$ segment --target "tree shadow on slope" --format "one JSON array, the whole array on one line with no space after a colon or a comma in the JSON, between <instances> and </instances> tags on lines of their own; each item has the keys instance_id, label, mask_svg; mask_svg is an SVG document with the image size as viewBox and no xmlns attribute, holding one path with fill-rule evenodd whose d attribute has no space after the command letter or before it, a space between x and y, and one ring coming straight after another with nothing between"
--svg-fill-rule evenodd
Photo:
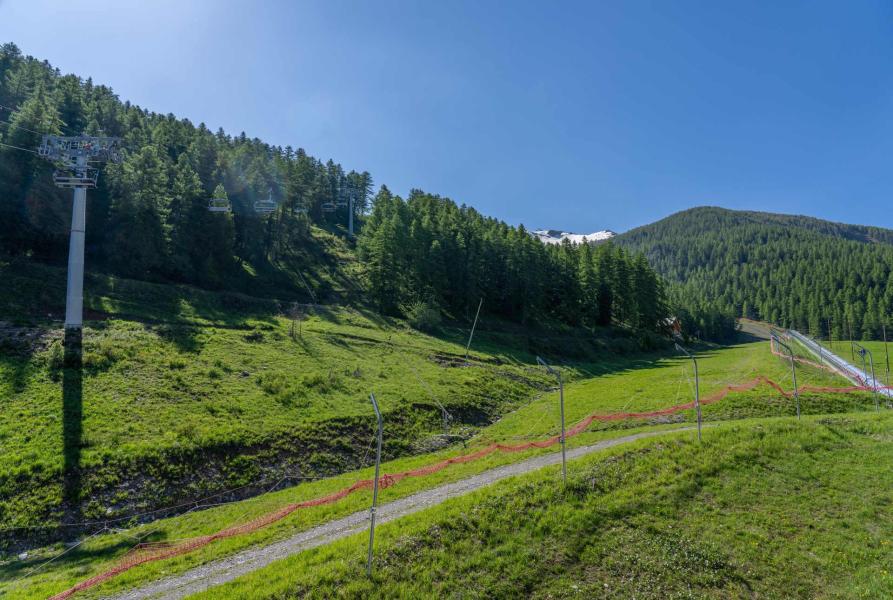
<instances>
[{"instance_id":1,"label":"tree shadow on slope","mask_svg":"<svg viewBox=\"0 0 893 600\"><path fill-rule=\"evenodd\" d=\"M82 359L83 347L81 330L70 329L66 331L64 365L62 372L62 417L63 428L62 432L63 450L63 497L67 522L77 523L83 521L82 500L81 453L83 438L83 368Z\"/></svg>"}]
</instances>

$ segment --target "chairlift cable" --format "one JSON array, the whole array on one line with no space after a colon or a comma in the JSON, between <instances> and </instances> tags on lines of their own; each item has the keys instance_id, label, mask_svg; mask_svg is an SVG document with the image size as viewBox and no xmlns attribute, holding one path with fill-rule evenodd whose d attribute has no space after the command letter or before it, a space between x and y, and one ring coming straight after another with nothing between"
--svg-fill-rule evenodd
<instances>
[{"instance_id":1,"label":"chairlift cable","mask_svg":"<svg viewBox=\"0 0 893 600\"><path fill-rule=\"evenodd\" d=\"M0 125L6 125L12 128L20 129L25 131L39 135L52 135L47 132L42 132L30 129L20 125L11 123L10 121L0 121Z\"/></svg>"},{"instance_id":2,"label":"chairlift cable","mask_svg":"<svg viewBox=\"0 0 893 600\"><path fill-rule=\"evenodd\" d=\"M58 126L60 130L69 132L73 136L82 135L83 132L77 132L71 127L67 125ZM16 112L20 110L20 108L15 108L7 106L0 104L0 110L6 110L10 112ZM41 135L50 135L52 134L37 132L30 130L28 130Z\"/></svg>"},{"instance_id":3,"label":"chairlift cable","mask_svg":"<svg viewBox=\"0 0 893 600\"><path fill-rule=\"evenodd\" d=\"M19 150L31 153L36 155L40 155L37 151L28 149L13 145L0 142L0 146L2 146Z\"/></svg>"}]
</instances>

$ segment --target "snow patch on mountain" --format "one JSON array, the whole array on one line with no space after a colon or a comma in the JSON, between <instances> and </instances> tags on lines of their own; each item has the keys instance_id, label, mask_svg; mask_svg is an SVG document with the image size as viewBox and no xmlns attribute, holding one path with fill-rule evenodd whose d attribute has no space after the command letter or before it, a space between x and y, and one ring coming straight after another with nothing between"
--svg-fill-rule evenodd
<instances>
[{"instance_id":1,"label":"snow patch on mountain","mask_svg":"<svg viewBox=\"0 0 893 600\"><path fill-rule=\"evenodd\" d=\"M612 238L616 235L613 231L607 230L603 230L588 234L579 234L548 229L534 230L531 234L544 243L551 244L560 244L564 239L568 239L573 243L582 243L584 239L590 242L607 240Z\"/></svg>"}]
</instances>

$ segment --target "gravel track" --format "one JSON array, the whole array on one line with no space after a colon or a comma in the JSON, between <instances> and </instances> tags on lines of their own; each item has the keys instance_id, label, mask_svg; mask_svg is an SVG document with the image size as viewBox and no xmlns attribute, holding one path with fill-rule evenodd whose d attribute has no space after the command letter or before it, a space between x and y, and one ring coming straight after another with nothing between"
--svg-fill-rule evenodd
<instances>
[{"instance_id":1,"label":"gravel track","mask_svg":"<svg viewBox=\"0 0 893 600\"><path fill-rule=\"evenodd\" d=\"M369 510L363 510L350 515L309 529L284 540L264 546L252 548L189 570L110 597L115 600L160 599L169 600L178 599L233 580L284 558L363 531L368 530ZM561 463L560 452L555 452L489 470L462 480L425 490L379 506L377 510L377 524L383 524L439 504L449 499L464 495L504 479ZM597 451L641 439L692 429L690 426L670 430L638 433L568 450L567 458L572 459Z\"/></svg>"}]
</instances>

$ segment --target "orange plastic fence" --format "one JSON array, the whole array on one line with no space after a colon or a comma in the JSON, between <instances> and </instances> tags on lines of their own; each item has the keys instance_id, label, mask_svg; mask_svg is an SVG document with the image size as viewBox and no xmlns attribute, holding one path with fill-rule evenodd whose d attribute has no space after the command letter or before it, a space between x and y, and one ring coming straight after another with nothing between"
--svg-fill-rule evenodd
<instances>
[{"instance_id":1,"label":"orange plastic fence","mask_svg":"<svg viewBox=\"0 0 893 600\"><path fill-rule=\"evenodd\" d=\"M145 543L136 546L113 568L81 582L69 589L54 596L49 600L64 600L78 592L93 587L141 564L165 559L195 551L217 540L253 532L278 521L301 509L333 503L359 490L372 489L373 479L362 479L348 487L322 497L288 505L242 524L221 530L213 534L173 542ZM469 463L483 458L495 452L513 453L535 448L546 448L557 444L561 437L556 435L546 439L514 445L492 444L475 452L447 459L416 469L380 476L379 488L387 488L406 478L430 475L440 471L453 464ZM594 422L604 422L665 416L693 408L693 401L657 410L641 412L624 412L590 415L566 431L566 437L573 437L583 432ZM786 397L792 397L794 393L785 391L779 384L761 375L745 383L727 386L699 400L702 405L718 402L733 392L742 392L752 390L762 384L767 385ZM801 392L846 393L874 390L865 386L836 387L820 386L804 386L799 388Z\"/></svg>"}]
</instances>

